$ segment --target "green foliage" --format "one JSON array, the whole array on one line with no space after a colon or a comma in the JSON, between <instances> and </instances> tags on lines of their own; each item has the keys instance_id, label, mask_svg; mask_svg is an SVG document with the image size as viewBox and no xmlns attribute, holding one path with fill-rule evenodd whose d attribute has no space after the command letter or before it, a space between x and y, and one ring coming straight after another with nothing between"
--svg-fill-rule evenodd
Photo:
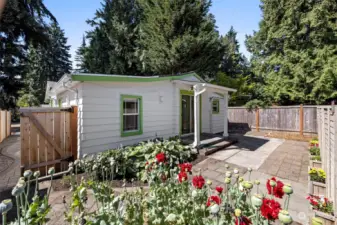
<instances>
[{"instance_id":1,"label":"green foliage","mask_svg":"<svg viewBox=\"0 0 337 225\"><path fill-rule=\"evenodd\" d=\"M208 0L179 0L175 1L165 0L140 0L139 3L143 13L140 25L141 29L140 37L141 53L141 62L145 71L150 71L159 74L173 74L187 72L193 70L200 73L202 76L213 75L217 72L223 50L220 41L218 32L215 29L215 20L213 15L208 12L212 2Z\"/></svg>"},{"instance_id":2,"label":"green foliage","mask_svg":"<svg viewBox=\"0 0 337 225\"><path fill-rule=\"evenodd\" d=\"M5 8L0 19L0 40L1 38L0 52L0 108L5 109L14 108L16 104L16 100L19 95L18 91L23 87L22 80L25 69L27 49L30 42L36 45L40 44L46 46L49 42L49 38L45 22L46 20L57 21L44 4L42 0L33 0L29 1L19 0L7 0L6 2Z\"/></svg>"},{"instance_id":3,"label":"green foliage","mask_svg":"<svg viewBox=\"0 0 337 225\"><path fill-rule=\"evenodd\" d=\"M321 161L321 156L319 155L313 155L315 156L311 156L311 160L320 161Z\"/></svg>"},{"instance_id":4,"label":"green foliage","mask_svg":"<svg viewBox=\"0 0 337 225\"><path fill-rule=\"evenodd\" d=\"M115 193L108 180L82 180L81 183L73 188L72 200L69 204L70 208L66 208L66 220L72 224L127 224L140 225L147 224L151 225L158 224L166 225L177 224L190 224L192 225L203 224L209 225L214 224L235 224L236 220L240 221L249 219L249 224L259 225L269 223L261 214L260 207L264 198L268 199L267 195L252 195L253 182L249 180L245 181L237 176L234 184L229 177L227 183L220 192L212 188L209 182L204 182L200 185L193 184L190 180L177 180L177 173L183 173L176 167L169 170L170 176L164 180L161 173L149 182L149 189L145 191L141 188L130 191L125 190L119 194ZM87 190L92 190L93 195L98 209L92 212L87 206L86 202L89 196ZM165 163L156 163L156 171L161 171L165 167ZM193 176L192 180L204 178L198 174ZM286 187L291 190L288 198L290 198L292 191L291 186ZM289 205L285 199L285 211ZM227 166L227 173L231 172ZM260 185L258 180L255 185ZM290 221L292 217L287 217Z\"/></svg>"},{"instance_id":5,"label":"green foliage","mask_svg":"<svg viewBox=\"0 0 337 225\"><path fill-rule=\"evenodd\" d=\"M50 41L48 45L36 45L30 44L28 50L28 58L25 73L23 76L24 80L24 87L21 91L21 95L28 95L33 96L38 99L38 103L43 103L45 99L46 85L48 81L58 81L65 73L69 73L71 68L70 56L69 52L70 46L67 45L67 39L64 35L64 31L55 23L52 23L48 28L48 33L50 37Z\"/></svg>"},{"instance_id":6,"label":"green foliage","mask_svg":"<svg viewBox=\"0 0 337 225\"><path fill-rule=\"evenodd\" d=\"M267 0L262 0L261 7L263 14L263 18L261 22L259 31L248 37L246 43L248 49L253 55L251 60L253 72L262 77L265 84L265 96L271 97L272 103L283 104L296 104L300 103L313 104L320 104L328 102L329 99L336 98L337 88L337 64L335 63L337 59L337 42L336 36L337 28L335 24L337 19L336 11L337 9L337 2L328 0L316 1L303 1L291 0L287 1Z\"/></svg>"},{"instance_id":7,"label":"green foliage","mask_svg":"<svg viewBox=\"0 0 337 225\"><path fill-rule=\"evenodd\" d=\"M326 175L325 171L323 169L319 168L311 168L309 172L310 180L313 181L324 183L325 183Z\"/></svg>"},{"instance_id":8,"label":"green foliage","mask_svg":"<svg viewBox=\"0 0 337 225\"><path fill-rule=\"evenodd\" d=\"M37 100L37 97L31 94L24 94L18 99L17 104L17 106L20 107L27 107L40 106L40 102L38 98Z\"/></svg>"},{"instance_id":9,"label":"green foliage","mask_svg":"<svg viewBox=\"0 0 337 225\"><path fill-rule=\"evenodd\" d=\"M258 109L259 108L265 108L269 105L265 104L267 103L261 100L255 99L253 100L252 100L246 103L245 106L246 107L248 111L253 111Z\"/></svg>"},{"instance_id":10,"label":"green foliage","mask_svg":"<svg viewBox=\"0 0 337 225\"><path fill-rule=\"evenodd\" d=\"M102 178L106 175L103 168L109 168L109 174L112 173L114 177L131 179L132 178L138 177L145 181L146 177L146 172L145 168L146 164L150 159L154 159L157 154L163 152L169 160L168 163L169 167L173 167L179 163L192 160L195 154L192 154L190 147L182 145L179 140L174 140L170 141L167 140L163 141L152 141L140 143L139 145L132 147L126 147L107 151L100 153L95 157L86 157L85 162L80 166L82 170L89 172L93 170L93 166L95 165L95 176ZM109 167L113 163L113 168Z\"/></svg>"},{"instance_id":11,"label":"green foliage","mask_svg":"<svg viewBox=\"0 0 337 225\"><path fill-rule=\"evenodd\" d=\"M313 156L320 156L320 148L317 147L313 147L309 149L310 154Z\"/></svg>"}]
</instances>

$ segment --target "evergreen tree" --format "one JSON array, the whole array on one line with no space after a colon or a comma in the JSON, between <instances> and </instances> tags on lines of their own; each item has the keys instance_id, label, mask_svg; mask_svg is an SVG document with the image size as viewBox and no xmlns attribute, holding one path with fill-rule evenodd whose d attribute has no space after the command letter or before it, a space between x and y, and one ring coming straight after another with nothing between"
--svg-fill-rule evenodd
<instances>
[{"instance_id":1,"label":"evergreen tree","mask_svg":"<svg viewBox=\"0 0 337 225\"><path fill-rule=\"evenodd\" d=\"M84 61L86 48L86 40L84 35L83 34L82 42L81 46L76 50L75 60L76 64L76 70L81 71L79 72L84 72L84 73L88 71Z\"/></svg>"},{"instance_id":2,"label":"evergreen tree","mask_svg":"<svg viewBox=\"0 0 337 225\"><path fill-rule=\"evenodd\" d=\"M237 33L234 29L232 26L225 36L221 38L222 40L222 44L224 45L225 49L224 55L221 61L221 71L224 73L228 76L234 78L238 76L239 75L243 75L245 71L246 63L247 60L244 57L239 51L240 46L237 39Z\"/></svg>"},{"instance_id":3,"label":"evergreen tree","mask_svg":"<svg viewBox=\"0 0 337 225\"><path fill-rule=\"evenodd\" d=\"M139 36L139 30L140 10L137 4L137 0L104 0L102 8L96 11L96 17L93 19L87 22L94 27L94 30L88 33L89 45L84 52L79 53L83 55L85 52L84 62L89 72L122 74L135 74L140 73L137 41Z\"/></svg>"},{"instance_id":4,"label":"evergreen tree","mask_svg":"<svg viewBox=\"0 0 337 225\"><path fill-rule=\"evenodd\" d=\"M67 38L65 38L64 33L56 23L52 23L49 28L50 42L47 46L30 44L28 50L26 68L23 81L25 87L20 92L21 95L18 101L18 106L34 106L39 105L44 102L47 81L58 81L65 73L69 73L71 69L71 66L69 50L70 46L67 45Z\"/></svg>"},{"instance_id":5,"label":"evergreen tree","mask_svg":"<svg viewBox=\"0 0 337 225\"><path fill-rule=\"evenodd\" d=\"M300 103L315 104L325 103L328 99L337 97L337 28L336 24L337 18L337 2L328 0L313 1L293 0L284 1L270 0L262 0L261 8L263 13L263 18L261 22L259 31L254 33L254 35L247 38L247 48L253 55L252 60L252 64L255 74L260 75L266 85L264 94L266 99L271 99L272 102L279 104L296 104Z\"/></svg>"},{"instance_id":6,"label":"evergreen tree","mask_svg":"<svg viewBox=\"0 0 337 225\"><path fill-rule=\"evenodd\" d=\"M218 69L223 51L219 35L216 29L214 16L208 12L211 5L211 0L178 0L174 1L168 0L139 0L143 13L140 26L141 34L140 40L141 50L140 60L143 66L143 70L153 72L157 74L174 74L186 72L194 70L204 76L214 76Z\"/></svg>"},{"instance_id":7,"label":"evergreen tree","mask_svg":"<svg viewBox=\"0 0 337 225\"><path fill-rule=\"evenodd\" d=\"M18 97L18 92L22 85L23 70L25 70L26 58L28 43L46 45L49 43L49 37L47 31L46 25L44 21L48 19L56 21L54 17L45 6L42 0L33 0L29 1L19 0L7 0L5 8L0 19L0 108L4 109L13 108Z\"/></svg>"}]
</instances>

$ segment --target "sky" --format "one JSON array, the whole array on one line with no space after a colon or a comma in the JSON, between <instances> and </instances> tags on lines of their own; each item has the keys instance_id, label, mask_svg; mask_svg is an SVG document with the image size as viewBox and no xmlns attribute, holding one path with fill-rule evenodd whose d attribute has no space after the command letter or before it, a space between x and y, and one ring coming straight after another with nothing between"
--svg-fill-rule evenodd
<instances>
[{"instance_id":1,"label":"sky","mask_svg":"<svg viewBox=\"0 0 337 225\"><path fill-rule=\"evenodd\" d=\"M245 37L246 34L252 34L254 30L258 30L258 24L261 18L261 12L259 6L260 0L213 0L213 4L210 11L215 17L217 26L220 34L226 34L232 25L237 32L237 37L240 44L240 51L249 58L250 56L244 45ZM61 27L65 32L65 34L68 39L68 43L71 47L70 53L71 53L73 64L74 65L75 52L82 42L82 37L84 33L92 28L86 23L87 19L93 18L96 10L101 7L101 0L44 0L45 4L57 19Z\"/></svg>"}]
</instances>

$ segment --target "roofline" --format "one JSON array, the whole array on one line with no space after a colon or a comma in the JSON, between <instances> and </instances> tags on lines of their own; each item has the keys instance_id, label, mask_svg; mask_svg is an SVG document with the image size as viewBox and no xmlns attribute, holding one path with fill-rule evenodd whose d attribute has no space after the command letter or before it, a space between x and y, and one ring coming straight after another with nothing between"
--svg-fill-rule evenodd
<instances>
[{"instance_id":1,"label":"roofline","mask_svg":"<svg viewBox=\"0 0 337 225\"><path fill-rule=\"evenodd\" d=\"M187 77L194 76L200 80L200 81L204 81L201 77L194 72L191 72L180 75L170 76L163 77L155 76L143 76L145 77L139 76L116 75L96 74L71 74L71 79L74 81L100 81L121 82L154 82L172 80L179 80Z\"/></svg>"},{"instance_id":2,"label":"roofline","mask_svg":"<svg viewBox=\"0 0 337 225\"><path fill-rule=\"evenodd\" d=\"M237 90L235 89L230 88L222 86L212 84L205 82L199 82L200 83L205 84L206 87L212 88L218 90L229 92L237 92ZM198 83L198 82L195 82L180 80L176 80L174 82L176 83L180 83L190 85L194 85Z\"/></svg>"}]
</instances>

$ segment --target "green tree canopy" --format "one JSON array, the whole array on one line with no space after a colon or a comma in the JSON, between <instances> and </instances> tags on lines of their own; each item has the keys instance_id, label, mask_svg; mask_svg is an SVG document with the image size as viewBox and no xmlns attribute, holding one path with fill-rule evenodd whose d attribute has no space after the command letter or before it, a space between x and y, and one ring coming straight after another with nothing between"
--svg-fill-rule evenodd
<instances>
[{"instance_id":1,"label":"green tree canopy","mask_svg":"<svg viewBox=\"0 0 337 225\"><path fill-rule=\"evenodd\" d=\"M277 0L262 0L261 7L263 14L263 18L260 24L260 29L251 36L248 36L246 42L248 50L253 54L252 59L252 68L255 74L261 77L266 85L264 95L267 99L270 98L273 103L282 104L296 104L300 103L315 104L325 103L328 99L337 97L337 23L337 2L329 0L312 1L296 0L279 1Z\"/></svg>"},{"instance_id":2,"label":"green tree canopy","mask_svg":"<svg viewBox=\"0 0 337 225\"><path fill-rule=\"evenodd\" d=\"M168 0L138 0L143 11L140 27L140 37L141 53L140 58L143 70L159 74L173 74L191 71L199 72L203 76L214 76L218 69L223 50L218 33L216 29L214 16L208 12L211 5L211 0L178 0L174 1Z\"/></svg>"}]
</instances>

